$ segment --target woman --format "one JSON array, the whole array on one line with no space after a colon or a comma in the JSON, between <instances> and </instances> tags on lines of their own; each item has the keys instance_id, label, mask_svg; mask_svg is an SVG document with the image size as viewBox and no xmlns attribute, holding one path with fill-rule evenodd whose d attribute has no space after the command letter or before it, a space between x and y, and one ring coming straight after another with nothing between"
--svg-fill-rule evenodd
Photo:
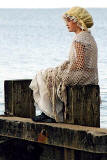
<instances>
[{"instance_id":1,"label":"woman","mask_svg":"<svg viewBox=\"0 0 107 160\"><path fill-rule=\"evenodd\" d=\"M64 22L65 21L68 28L69 32L74 32L75 34L70 48L68 60L63 63L57 67L53 68L49 68L45 70L43 70L37 73L35 78L31 81L30 87L33 91L33 95L35 102L35 104L39 107L42 112L42 114L33 118L34 121L39 122L63 122L64 119L63 114L63 104L66 105L66 86L69 85L77 85L75 84L82 85L93 84L97 85L98 83L98 78L97 57L97 53L98 51L96 43L94 38L88 28L91 28L93 25L93 21L92 17L86 9L79 7L74 7L70 9L63 15Z\"/></svg>"}]
</instances>

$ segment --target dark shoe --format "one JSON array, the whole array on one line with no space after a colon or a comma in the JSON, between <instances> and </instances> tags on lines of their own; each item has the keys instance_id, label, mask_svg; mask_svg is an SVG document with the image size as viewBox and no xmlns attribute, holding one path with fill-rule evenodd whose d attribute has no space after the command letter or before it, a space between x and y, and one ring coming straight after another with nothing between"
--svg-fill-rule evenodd
<instances>
[{"instance_id":1,"label":"dark shoe","mask_svg":"<svg viewBox=\"0 0 107 160\"><path fill-rule=\"evenodd\" d=\"M50 123L56 123L55 119L48 117L48 118L43 120L43 122Z\"/></svg>"},{"instance_id":2,"label":"dark shoe","mask_svg":"<svg viewBox=\"0 0 107 160\"><path fill-rule=\"evenodd\" d=\"M49 117L42 112L41 115L36 116L32 117L32 120L36 122L42 122L51 123L55 123L56 122L55 119Z\"/></svg>"},{"instance_id":3,"label":"dark shoe","mask_svg":"<svg viewBox=\"0 0 107 160\"><path fill-rule=\"evenodd\" d=\"M42 122L49 117L42 112L41 114L37 116L33 116L32 119L33 121L38 122Z\"/></svg>"}]
</instances>

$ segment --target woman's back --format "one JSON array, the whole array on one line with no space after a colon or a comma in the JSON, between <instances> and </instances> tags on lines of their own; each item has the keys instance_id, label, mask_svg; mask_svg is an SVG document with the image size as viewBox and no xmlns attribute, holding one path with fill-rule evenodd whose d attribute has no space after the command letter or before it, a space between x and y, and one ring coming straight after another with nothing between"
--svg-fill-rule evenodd
<instances>
[{"instance_id":1,"label":"woman's back","mask_svg":"<svg viewBox=\"0 0 107 160\"><path fill-rule=\"evenodd\" d=\"M89 84L98 84L98 68L97 64L98 58L98 51L96 42L90 31L83 31L76 35L75 36L72 43L69 54L69 59L72 64L76 62L74 61L78 61L77 59L81 60L82 61L78 63L78 67L76 71L75 70L75 81L77 76L78 77L76 74L82 75L83 76L81 80L80 80L78 84L84 85ZM77 56L77 54L81 54L79 55L83 57L82 58ZM78 45L75 45L76 44Z\"/></svg>"}]
</instances>

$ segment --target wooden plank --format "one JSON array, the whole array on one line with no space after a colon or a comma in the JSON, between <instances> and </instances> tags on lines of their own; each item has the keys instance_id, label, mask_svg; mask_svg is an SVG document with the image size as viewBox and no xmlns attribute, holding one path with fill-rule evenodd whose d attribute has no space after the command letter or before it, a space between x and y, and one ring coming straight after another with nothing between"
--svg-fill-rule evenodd
<instances>
[{"instance_id":1,"label":"wooden plank","mask_svg":"<svg viewBox=\"0 0 107 160\"><path fill-rule=\"evenodd\" d=\"M85 151L95 153L107 153L107 129L103 129L92 127L87 127L76 125L67 124L61 123L34 123L31 119L14 117L0 117L0 135L3 136L12 137L26 140L41 143L56 146L72 149Z\"/></svg>"},{"instance_id":2,"label":"wooden plank","mask_svg":"<svg viewBox=\"0 0 107 160\"><path fill-rule=\"evenodd\" d=\"M67 109L66 115L66 119L63 121L66 123L76 124L79 125L96 127L100 127L100 90L99 85L90 85L80 86L77 85L73 86L68 86L67 89L67 106L66 111ZM5 86L5 112L10 114L11 115L22 117L28 117L26 118L32 117L35 113L34 103L32 91L29 87L31 80L8 80L10 81L5 81L4 88Z\"/></svg>"},{"instance_id":3,"label":"wooden plank","mask_svg":"<svg viewBox=\"0 0 107 160\"><path fill-rule=\"evenodd\" d=\"M37 143L32 142L23 140L15 139L10 139L10 141L8 141L4 144L0 145L0 160L30 160L28 159L33 160L65 160L64 157L64 149L68 150L67 160L72 160L73 156L71 154L73 150L64 148L63 147L59 147L53 146ZM103 160L107 160L107 154L96 154L80 151L74 151L76 155L77 156L75 160ZM87 158L88 155L88 159Z\"/></svg>"},{"instance_id":4,"label":"wooden plank","mask_svg":"<svg viewBox=\"0 0 107 160\"><path fill-rule=\"evenodd\" d=\"M99 85L90 85L80 86L77 85L73 86L67 87L67 98L68 96L67 103L68 101L67 107L66 118L65 122L68 123L79 125L88 126L96 127L100 127L100 90Z\"/></svg>"},{"instance_id":5,"label":"wooden plank","mask_svg":"<svg viewBox=\"0 0 107 160\"><path fill-rule=\"evenodd\" d=\"M31 80L6 80L4 84L5 94L5 113L7 113L7 114L21 117L25 117L27 118L31 117L36 114L35 113L34 103L32 90L29 87L29 83L30 85Z\"/></svg>"},{"instance_id":6,"label":"wooden plank","mask_svg":"<svg viewBox=\"0 0 107 160\"><path fill-rule=\"evenodd\" d=\"M23 140L15 139L13 139L9 141L3 145L1 146L0 144L0 160L64 160L64 151L63 151L64 149L60 147L53 146L41 144L27 141Z\"/></svg>"},{"instance_id":7,"label":"wooden plank","mask_svg":"<svg viewBox=\"0 0 107 160\"><path fill-rule=\"evenodd\" d=\"M5 102L5 114L13 114L12 107L12 81L7 81L9 82L5 81L4 84L4 88Z\"/></svg>"}]
</instances>

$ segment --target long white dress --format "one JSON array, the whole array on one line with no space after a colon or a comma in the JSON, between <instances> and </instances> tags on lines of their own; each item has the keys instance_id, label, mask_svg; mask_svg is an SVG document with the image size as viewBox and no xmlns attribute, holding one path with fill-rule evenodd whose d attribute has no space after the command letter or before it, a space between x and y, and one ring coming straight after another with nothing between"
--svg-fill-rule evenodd
<instances>
[{"instance_id":1,"label":"long white dress","mask_svg":"<svg viewBox=\"0 0 107 160\"><path fill-rule=\"evenodd\" d=\"M69 54L68 60L63 63L60 65L54 68L50 68L38 72L35 77L31 82L30 86L29 86L33 91L33 95L35 103L39 106L40 110L50 117L56 119L57 122L63 122L63 103L66 103L66 86L69 85L77 85L75 84L82 85L93 84L97 85L98 83L98 68L97 64L98 58L98 51L96 42L90 31L83 31L74 36L70 49Z\"/></svg>"}]
</instances>

